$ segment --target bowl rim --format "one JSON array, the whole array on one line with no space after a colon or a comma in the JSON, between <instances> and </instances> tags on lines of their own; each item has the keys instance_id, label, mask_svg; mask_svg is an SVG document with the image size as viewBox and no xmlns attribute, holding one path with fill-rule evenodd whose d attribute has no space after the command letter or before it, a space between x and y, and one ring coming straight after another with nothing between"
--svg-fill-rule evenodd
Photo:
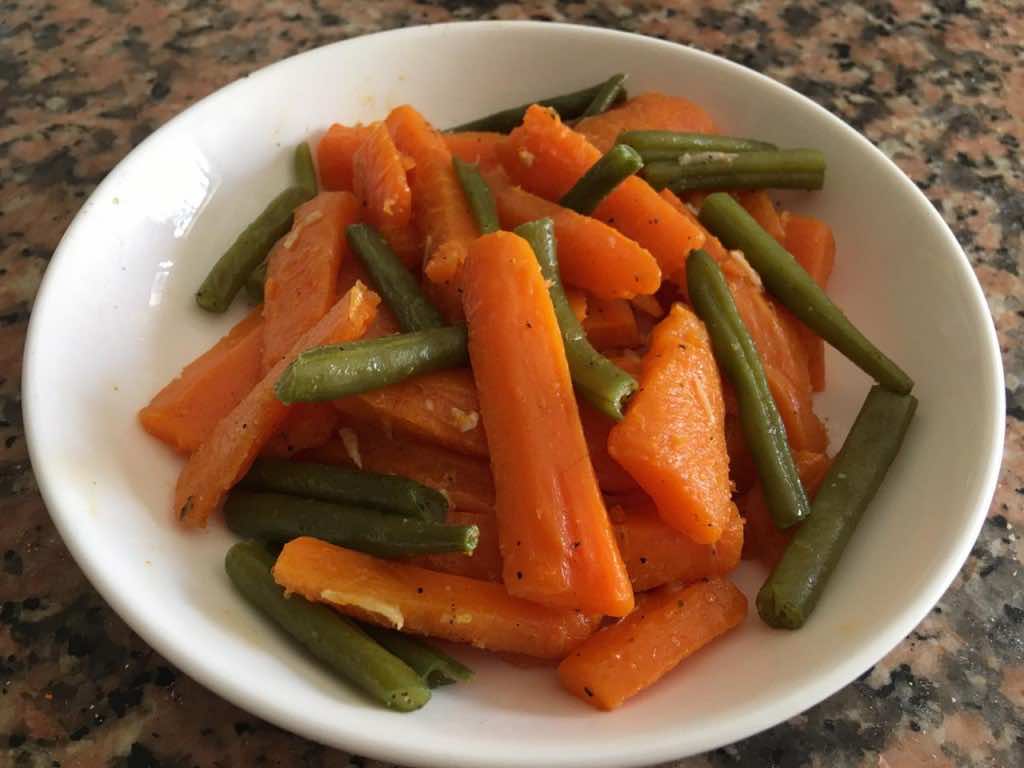
<instances>
[{"instance_id":1,"label":"bowl rim","mask_svg":"<svg viewBox=\"0 0 1024 768\"><path fill-rule=\"evenodd\" d=\"M966 255L947 224L911 179L857 130L809 98L779 81L729 60L691 46L635 33L560 22L487 20L446 22L385 30L325 44L266 65L214 91L175 115L120 160L76 213L53 253L34 301L24 351L22 386L24 425L29 457L39 492L54 523L70 553L97 592L146 643L201 685L242 709L304 737L370 757L409 764L466 767L517 765L583 766L639 766L680 758L744 739L807 710L845 686L896 646L932 609L960 571L982 527L995 491L1003 455L1005 420L1004 374L998 340L983 290ZM958 281L970 287L971 296L989 318L982 330L994 390L989 393L993 406L992 421L988 426L990 446L967 534L958 541L913 602L871 640L819 678L780 699L770 717L746 715L709 730L683 748L669 733L640 749L625 744L566 755L532 751L527 743L514 758L501 756L485 759L459 751L457 742L441 741L413 748L386 738L358 732L321 732L284 704L252 697L247 687L188 648L188 643L160 635L139 616L132 600L106 573L95 551L80 546L73 535L70 514L61 511L59 483L34 440L36 413L42 413L43 383L36 373L43 348L35 318L53 302L51 289L67 243L75 240L96 200L101 199L127 164L136 162L193 113L231 97L236 90L257 82L296 59L320 54L324 49L359 44L371 38L390 36L398 40L460 29L460 33L499 27L512 35L524 29L545 34L637 39L645 45L685 50L688 55L713 62L736 75L756 79L761 87L801 99L828 119L846 138L879 155L898 172L902 186L928 208L929 226L939 229L957 256Z\"/></svg>"}]
</instances>

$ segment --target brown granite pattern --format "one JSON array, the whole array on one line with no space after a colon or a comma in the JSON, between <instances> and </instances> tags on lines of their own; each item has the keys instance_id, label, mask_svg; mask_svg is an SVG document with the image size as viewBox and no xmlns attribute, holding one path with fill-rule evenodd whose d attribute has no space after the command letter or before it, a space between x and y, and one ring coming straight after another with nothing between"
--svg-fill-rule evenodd
<instances>
[{"instance_id":1,"label":"brown granite pattern","mask_svg":"<svg viewBox=\"0 0 1024 768\"><path fill-rule=\"evenodd\" d=\"M23 438L19 391L21 353L30 307L46 264L70 218L107 171L155 127L209 92L269 62L321 44L381 29L454 19L553 19L620 28L701 46L788 83L846 119L884 149L925 191L964 244L988 296L1005 356L1008 404L1006 460L989 518L964 571L933 612L903 643L859 680L803 715L742 743L673 764L679 768L714 766L1024 766L1024 607L1019 530L1024 524L1024 295L1021 277L1024 176L1020 155L1024 132L1024 14L1017 0L873 0L869 2L535 2L523 3L392 0L337 3L92 0L3 0L0 4L0 644L0 766L379 766L292 736L237 710L183 676L139 640L95 594L70 559L36 493Z\"/></svg>"}]
</instances>

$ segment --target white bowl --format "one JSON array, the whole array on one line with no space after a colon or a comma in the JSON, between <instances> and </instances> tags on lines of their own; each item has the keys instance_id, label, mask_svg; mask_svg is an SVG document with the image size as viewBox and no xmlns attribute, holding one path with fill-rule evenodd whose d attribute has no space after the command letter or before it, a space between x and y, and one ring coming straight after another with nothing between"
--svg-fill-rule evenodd
<instances>
[{"instance_id":1,"label":"white bowl","mask_svg":"<svg viewBox=\"0 0 1024 768\"><path fill-rule=\"evenodd\" d=\"M983 293L949 229L915 185L865 139L811 101L760 75L696 50L628 34L555 24L475 23L413 28L341 42L280 62L217 92L164 126L120 163L82 208L53 258L34 308L25 360L24 402L33 466L49 511L76 560L106 600L151 645L199 682L260 717L320 742L403 764L447 766L627 766L648 764L715 748L776 724L825 698L876 662L921 620L951 582L974 542L993 492L1002 449L1004 397L999 351ZM598 713L563 692L549 669L519 669L475 651L458 651L479 673L473 682L437 691L428 708L409 716L384 711L320 669L234 594L221 565L232 537L215 521L205 534L185 533L171 520L171 491L182 461L140 430L134 414L157 390L236 321L242 308L220 318L197 310L192 294L217 255L288 179L290 147L334 122L379 120L395 105L411 102L442 128L527 99L581 87L617 71L629 72L634 93L649 88L684 95L707 107L724 130L789 145L821 147L829 161L826 191L787 196L788 206L823 217L833 226L840 249L830 293L860 327L915 378L920 407L903 449L852 541L811 621L800 632L770 631L752 612L743 627L692 658L652 689L612 714ZM830 352L828 389L819 401L837 447L870 385L864 375ZM735 577L751 598L764 574L746 563Z\"/></svg>"}]
</instances>

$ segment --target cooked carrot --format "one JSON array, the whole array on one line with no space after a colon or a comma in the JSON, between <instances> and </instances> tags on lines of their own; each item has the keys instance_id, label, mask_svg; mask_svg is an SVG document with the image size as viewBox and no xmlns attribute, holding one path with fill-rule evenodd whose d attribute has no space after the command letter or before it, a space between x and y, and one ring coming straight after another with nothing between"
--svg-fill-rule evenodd
<instances>
[{"instance_id":1,"label":"cooked carrot","mask_svg":"<svg viewBox=\"0 0 1024 768\"><path fill-rule=\"evenodd\" d=\"M590 459L601 490L607 493L616 493L639 490L639 486L629 473L611 457L608 451L608 438L611 430L616 422L584 402L579 402L579 416L588 448Z\"/></svg>"},{"instance_id":2,"label":"cooked carrot","mask_svg":"<svg viewBox=\"0 0 1024 768\"><path fill-rule=\"evenodd\" d=\"M350 192L324 192L296 210L292 230L276 244L268 257L268 269L264 289L263 315L265 319L262 372L269 370L291 349L297 339L323 317L336 301L339 269L348 249L344 236L345 228L359 219L359 203Z\"/></svg>"},{"instance_id":3,"label":"cooked carrot","mask_svg":"<svg viewBox=\"0 0 1024 768\"><path fill-rule=\"evenodd\" d=\"M505 582L510 593L544 604L619 617L632 609L633 595L588 456L560 332L540 267L528 243L514 234L499 232L479 238L471 247L464 274L464 307L469 329L469 349L490 451Z\"/></svg>"},{"instance_id":4,"label":"cooked carrot","mask_svg":"<svg viewBox=\"0 0 1024 768\"><path fill-rule=\"evenodd\" d=\"M355 194L362 204L366 221L376 228L406 265L412 268L420 268L420 249L412 214L412 195L406 173L413 162L398 151L384 123L373 123L366 137L353 156L353 185Z\"/></svg>"},{"instance_id":5,"label":"cooked carrot","mask_svg":"<svg viewBox=\"0 0 1024 768\"><path fill-rule=\"evenodd\" d=\"M626 700L651 685L700 648L741 623L747 614L747 598L730 582L721 578L681 588L671 585L662 588L645 600L626 618L597 632L560 663L558 670L560 681L567 690L592 706L605 710L615 709Z\"/></svg>"},{"instance_id":6,"label":"cooked carrot","mask_svg":"<svg viewBox=\"0 0 1024 768\"><path fill-rule=\"evenodd\" d=\"M782 244L785 238L785 233L780 216L768 193L764 190L739 191L736 195L739 202L758 223L763 228L774 238Z\"/></svg>"},{"instance_id":7,"label":"cooked carrot","mask_svg":"<svg viewBox=\"0 0 1024 768\"><path fill-rule=\"evenodd\" d=\"M684 98L649 91L633 97L620 106L598 115L581 120L575 127L582 134L601 152L606 152L615 144L618 137L622 132L634 130L661 130L697 133L716 133L715 125L710 115L697 105Z\"/></svg>"},{"instance_id":8,"label":"cooked carrot","mask_svg":"<svg viewBox=\"0 0 1024 768\"><path fill-rule=\"evenodd\" d=\"M831 228L824 222L812 217L786 213L783 217L785 235L784 246L807 271L820 287L825 288L833 269L835 257L835 241ZM825 387L824 341L815 333L801 324L800 335L807 351L810 380L815 391L822 391Z\"/></svg>"},{"instance_id":9,"label":"cooked carrot","mask_svg":"<svg viewBox=\"0 0 1024 768\"><path fill-rule=\"evenodd\" d=\"M616 537L634 589L638 592L649 590L670 582L679 581L684 583L726 575L739 564L744 545L744 522L735 505L730 504L729 516L721 537L713 544L700 544L669 526L660 518L652 501L644 495L638 497L621 497L621 501L609 502Z\"/></svg>"},{"instance_id":10,"label":"cooked carrot","mask_svg":"<svg viewBox=\"0 0 1024 768\"><path fill-rule=\"evenodd\" d=\"M643 341L630 303L623 299L599 299L593 296L588 303L588 313L583 325L587 338L595 348L602 351L607 349L622 348L637 346Z\"/></svg>"},{"instance_id":11,"label":"cooked carrot","mask_svg":"<svg viewBox=\"0 0 1024 768\"><path fill-rule=\"evenodd\" d=\"M562 658L592 632L592 621L577 611L545 607L509 595L502 585L432 571L405 563L383 560L304 536L285 545L273 569L274 579L288 592L331 605L342 612L369 623L473 645L480 648L554 659Z\"/></svg>"},{"instance_id":12,"label":"cooked carrot","mask_svg":"<svg viewBox=\"0 0 1024 768\"><path fill-rule=\"evenodd\" d=\"M482 172L500 167L500 160L496 152L498 143L504 139L504 135L499 133L476 131L445 133L444 138L447 146L452 155L461 159L466 162L479 165Z\"/></svg>"},{"instance_id":13,"label":"cooked carrot","mask_svg":"<svg viewBox=\"0 0 1024 768\"><path fill-rule=\"evenodd\" d=\"M641 387L628 406L624 420L611 429L608 446L610 455L623 466L653 499L663 520L698 543L711 544L720 539L731 513L729 468L724 429L724 407L721 382L706 330L698 318L681 304L674 304L668 315L653 330L649 349L644 358Z\"/></svg>"},{"instance_id":14,"label":"cooked carrot","mask_svg":"<svg viewBox=\"0 0 1024 768\"><path fill-rule=\"evenodd\" d=\"M335 401L335 406L344 414L358 423L375 424L384 429L434 443L465 454L484 457L488 455L487 441L479 415L478 398L472 375L465 368L426 374L392 385Z\"/></svg>"},{"instance_id":15,"label":"cooked carrot","mask_svg":"<svg viewBox=\"0 0 1024 768\"><path fill-rule=\"evenodd\" d=\"M767 507L760 485L756 483L749 491L739 498L738 505L746 522L746 535L743 545L743 557L749 559L758 559L769 569L773 568L780 558L793 535L795 529L781 530L775 526ZM801 451L794 454L794 459L803 485L809 499L813 500L831 464L831 459L827 454Z\"/></svg>"},{"instance_id":16,"label":"cooked carrot","mask_svg":"<svg viewBox=\"0 0 1024 768\"><path fill-rule=\"evenodd\" d=\"M514 130L498 147L503 166L513 181L533 193L551 200L559 200L600 157L602 153L582 135L565 126L553 111L535 105L528 109L523 124ZM687 253L692 249L702 247L704 240L703 230L685 217L641 179L631 176L606 197L594 212L593 217L609 224L650 251L656 260L664 277L673 278L683 271Z\"/></svg>"},{"instance_id":17,"label":"cooked carrot","mask_svg":"<svg viewBox=\"0 0 1024 768\"><path fill-rule=\"evenodd\" d=\"M434 444L390 437L377 427L369 428L357 426L346 428L345 439L334 439L321 447L303 455L303 459L327 464L354 465L357 456L360 467L369 471L404 476L443 492L448 498L452 507L468 512L493 514L495 499L493 482L488 464L482 460L442 448Z\"/></svg>"},{"instance_id":18,"label":"cooked carrot","mask_svg":"<svg viewBox=\"0 0 1024 768\"><path fill-rule=\"evenodd\" d=\"M508 229L543 218L551 218L554 224L558 246L559 271L563 281L601 298L630 298L655 292L661 284L661 271L653 256L643 247L606 224L593 218L581 215L513 185L502 171L491 171L485 177L494 194L502 225Z\"/></svg>"},{"instance_id":19,"label":"cooked carrot","mask_svg":"<svg viewBox=\"0 0 1024 768\"><path fill-rule=\"evenodd\" d=\"M337 302L324 317L297 341L287 355L264 376L232 411L219 421L198 449L192 455L179 476L175 491L174 505L175 515L188 527L204 527L211 514L218 509L227 491L243 476L266 443L286 419L289 408L276 398L273 388L284 369L303 351L315 346L360 338L372 320L380 300L378 296L358 283Z\"/></svg>"},{"instance_id":20,"label":"cooked carrot","mask_svg":"<svg viewBox=\"0 0 1024 768\"><path fill-rule=\"evenodd\" d=\"M443 137L411 106L399 106L388 115L386 123L396 146L416 163L409 173L416 227L425 244L424 273L427 278L428 293L448 319L454 321L461 317L459 294L462 267L468 246L478 235L477 227L452 164L452 156Z\"/></svg>"},{"instance_id":21,"label":"cooked carrot","mask_svg":"<svg viewBox=\"0 0 1024 768\"><path fill-rule=\"evenodd\" d=\"M261 309L257 308L235 326L210 349L185 367L179 375L162 389L138 415L140 423L147 432L181 453L190 453L198 448L219 421L239 403L259 379L263 332Z\"/></svg>"},{"instance_id":22,"label":"cooked carrot","mask_svg":"<svg viewBox=\"0 0 1024 768\"><path fill-rule=\"evenodd\" d=\"M344 258L339 271L338 284L338 295L343 295L358 282L370 287L374 282L359 258ZM364 338L371 339L398 333L400 329L396 318L386 303L381 303L372 323L365 333Z\"/></svg>"},{"instance_id":23,"label":"cooked carrot","mask_svg":"<svg viewBox=\"0 0 1024 768\"><path fill-rule=\"evenodd\" d=\"M318 144L316 154L321 187L326 190L353 191L353 159L356 151L368 135L368 128L362 125L348 126L335 123L331 125Z\"/></svg>"},{"instance_id":24,"label":"cooked carrot","mask_svg":"<svg viewBox=\"0 0 1024 768\"><path fill-rule=\"evenodd\" d=\"M409 562L427 569L478 580L494 582L501 582L502 570L502 562L498 542L497 522L493 513L483 514L465 511L452 506L447 513L445 522L451 525L477 525L479 536L476 546L471 554L450 553L429 555L414 558Z\"/></svg>"},{"instance_id":25,"label":"cooked carrot","mask_svg":"<svg viewBox=\"0 0 1024 768\"><path fill-rule=\"evenodd\" d=\"M726 399L725 436L729 456L730 476L733 483L734 493L743 493L750 489L757 479L757 473L753 458L749 450L735 403L730 411L729 400Z\"/></svg>"},{"instance_id":26,"label":"cooked carrot","mask_svg":"<svg viewBox=\"0 0 1024 768\"><path fill-rule=\"evenodd\" d=\"M801 451L824 452L828 445L828 436L824 426L813 410L812 391L808 380L804 385L798 385L781 373L778 368L766 365L765 374L769 388L785 427L787 439L791 451Z\"/></svg>"},{"instance_id":27,"label":"cooked carrot","mask_svg":"<svg viewBox=\"0 0 1024 768\"><path fill-rule=\"evenodd\" d=\"M328 403L296 403L290 410L283 424L269 440L260 454L280 458L291 458L302 452L322 446L332 439L335 435L342 416Z\"/></svg>"},{"instance_id":28,"label":"cooked carrot","mask_svg":"<svg viewBox=\"0 0 1024 768\"><path fill-rule=\"evenodd\" d=\"M573 288L565 288L566 298L574 315L580 323L584 322L588 313L587 304L587 296L583 291Z\"/></svg>"}]
</instances>

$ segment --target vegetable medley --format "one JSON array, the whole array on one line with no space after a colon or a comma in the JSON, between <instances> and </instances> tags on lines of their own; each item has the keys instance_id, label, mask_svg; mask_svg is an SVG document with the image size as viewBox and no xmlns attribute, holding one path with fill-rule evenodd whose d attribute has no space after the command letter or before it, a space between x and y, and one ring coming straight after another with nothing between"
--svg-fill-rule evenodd
<instances>
[{"instance_id":1,"label":"vegetable medley","mask_svg":"<svg viewBox=\"0 0 1024 768\"><path fill-rule=\"evenodd\" d=\"M409 105L370 125L331 125L312 154L305 143L295 153L295 183L270 202L216 263L196 294L203 310L225 312L243 288L256 307L213 347L192 362L139 413L143 428L187 457L175 490L174 513L184 527L204 527L217 511L243 540L228 551L225 569L240 593L335 672L387 707L409 712L427 703L433 686L469 680L473 672L421 638L436 638L554 662L564 688L595 708L614 709L746 619L747 599L727 578L742 557L759 560L771 571L755 602L760 618L773 627L796 629L808 619L861 515L893 462L916 407L910 378L855 328L825 293L836 249L827 223L776 208L766 188L821 189L826 164L821 152L722 135L707 112L685 99L649 92L627 99L622 74L592 88L513 108L442 133ZM829 343L876 381L840 451L830 457L827 433L813 409L813 394L825 388L824 343Z\"/></svg>"}]
</instances>

